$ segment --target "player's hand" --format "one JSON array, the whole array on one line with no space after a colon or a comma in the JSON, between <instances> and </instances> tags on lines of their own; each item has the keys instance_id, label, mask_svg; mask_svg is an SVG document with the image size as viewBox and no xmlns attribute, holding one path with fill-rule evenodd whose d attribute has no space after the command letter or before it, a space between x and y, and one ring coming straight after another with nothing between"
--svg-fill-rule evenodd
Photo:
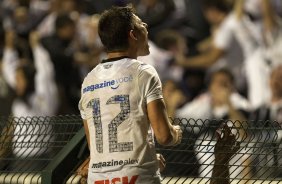
<instances>
[{"instance_id":1,"label":"player's hand","mask_svg":"<svg viewBox=\"0 0 282 184\"><path fill-rule=\"evenodd\" d=\"M177 139L174 145L177 145L181 143L182 137L182 133L183 133L180 126L178 125L174 125L173 127L176 133Z\"/></svg>"},{"instance_id":2,"label":"player's hand","mask_svg":"<svg viewBox=\"0 0 282 184\"><path fill-rule=\"evenodd\" d=\"M77 171L77 175L80 175L82 177L80 183L82 184L86 183L85 184L87 183L88 171L90 159L90 157L88 157L80 166L77 170L76 173Z\"/></svg>"},{"instance_id":3,"label":"player's hand","mask_svg":"<svg viewBox=\"0 0 282 184\"><path fill-rule=\"evenodd\" d=\"M157 155L156 153L156 156L158 161L160 172L161 172L165 169L166 163L165 159L164 159L163 155L158 153Z\"/></svg>"}]
</instances>

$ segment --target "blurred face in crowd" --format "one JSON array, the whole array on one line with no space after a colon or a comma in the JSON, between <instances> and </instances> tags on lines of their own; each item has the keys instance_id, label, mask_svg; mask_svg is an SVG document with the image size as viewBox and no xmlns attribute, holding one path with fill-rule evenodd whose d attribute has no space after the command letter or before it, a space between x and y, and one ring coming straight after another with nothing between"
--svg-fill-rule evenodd
<instances>
[{"instance_id":1,"label":"blurred face in crowd","mask_svg":"<svg viewBox=\"0 0 282 184\"><path fill-rule=\"evenodd\" d=\"M76 33L76 29L74 24L69 24L67 25L66 25L58 30L59 37L64 40L66 40L70 41L74 38Z\"/></svg>"},{"instance_id":2,"label":"blurred face in crowd","mask_svg":"<svg viewBox=\"0 0 282 184\"><path fill-rule=\"evenodd\" d=\"M212 25L217 25L221 23L222 21L223 13L218 10L217 9L213 7L208 7L210 8L205 8L204 13L205 16L208 22Z\"/></svg>"},{"instance_id":3,"label":"blurred face in crowd","mask_svg":"<svg viewBox=\"0 0 282 184\"><path fill-rule=\"evenodd\" d=\"M28 9L25 7L17 7L14 12L14 18L17 23L23 23L27 22L28 18Z\"/></svg>"},{"instance_id":4,"label":"blurred face in crowd","mask_svg":"<svg viewBox=\"0 0 282 184\"><path fill-rule=\"evenodd\" d=\"M149 48L148 41L148 37L147 24L143 22L142 21L138 16L134 15L134 20L135 24L134 26L134 30L133 30L136 35L135 35L137 39L136 41L137 47L137 55L140 56L144 56L149 54L150 53Z\"/></svg>"},{"instance_id":5,"label":"blurred face in crowd","mask_svg":"<svg viewBox=\"0 0 282 184\"><path fill-rule=\"evenodd\" d=\"M281 83L282 75L282 65L280 65L280 66L274 69L271 74L270 81L270 86L272 94L273 97L280 98L282 99L282 81Z\"/></svg>"},{"instance_id":6,"label":"blurred face in crowd","mask_svg":"<svg viewBox=\"0 0 282 184\"><path fill-rule=\"evenodd\" d=\"M66 13L71 12L76 10L77 6L76 2L73 0L59 0L61 1L60 10L61 12L65 12Z\"/></svg>"},{"instance_id":7,"label":"blurred face in crowd","mask_svg":"<svg viewBox=\"0 0 282 184\"><path fill-rule=\"evenodd\" d=\"M218 72L220 73L216 73L212 76L211 81L209 87L210 92L212 93L216 93L220 90L222 89L226 89L231 91L233 89L233 85L231 80L229 76L226 74L222 72Z\"/></svg>"}]
</instances>

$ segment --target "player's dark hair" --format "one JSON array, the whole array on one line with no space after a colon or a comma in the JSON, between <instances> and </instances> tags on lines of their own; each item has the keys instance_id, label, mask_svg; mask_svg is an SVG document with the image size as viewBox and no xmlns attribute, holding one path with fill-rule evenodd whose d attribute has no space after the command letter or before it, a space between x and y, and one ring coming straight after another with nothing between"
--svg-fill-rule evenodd
<instances>
[{"instance_id":1,"label":"player's dark hair","mask_svg":"<svg viewBox=\"0 0 282 184\"><path fill-rule=\"evenodd\" d=\"M233 1L227 0L202 0L202 2L204 10L210 8L214 8L220 11L225 13L229 13L232 10L233 6Z\"/></svg>"},{"instance_id":2,"label":"player's dark hair","mask_svg":"<svg viewBox=\"0 0 282 184\"><path fill-rule=\"evenodd\" d=\"M57 30L69 25L75 25L75 24L74 20L72 20L69 14L59 14L56 19L55 22L55 26L56 30Z\"/></svg>"},{"instance_id":3,"label":"player's dark hair","mask_svg":"<svg viewBox=\"0 0 282 184\"><path fill-rule=\"evenodd\" d=\"M110 9L103 12L100 19L98 26L98 33L103 44L107 52L118 51L123 51L127 49L128 49L129 45L128 40L128 35L130 31L130 30L134 28L134 20L133 16L134 12L132 7L127 6L125 7L113 7Z\"/></svg>"}]
</instances>

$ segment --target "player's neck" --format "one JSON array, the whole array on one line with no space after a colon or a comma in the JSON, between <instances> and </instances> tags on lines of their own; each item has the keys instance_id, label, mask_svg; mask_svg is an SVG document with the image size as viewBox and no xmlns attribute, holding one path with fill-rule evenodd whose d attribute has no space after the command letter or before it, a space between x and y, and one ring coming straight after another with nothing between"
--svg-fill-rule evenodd
<instances>
[{"instance_id":1,"label":"player's neck","mask_svg":"<svg viewBox=\"0 0 282 184\"><path fill-rule=\"evenodd\" d=\"M127 51L123 52L111 52L107 53L107 58L109 59L121 57L126 57L134 59L138 58L137 57L137 55L135 54L133 54Z\"/></svg>"}]
</instances>

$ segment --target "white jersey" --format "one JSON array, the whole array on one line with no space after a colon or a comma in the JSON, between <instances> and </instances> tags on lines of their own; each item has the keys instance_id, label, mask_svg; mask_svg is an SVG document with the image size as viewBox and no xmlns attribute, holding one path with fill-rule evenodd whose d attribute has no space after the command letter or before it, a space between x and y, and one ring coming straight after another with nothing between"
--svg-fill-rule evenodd
<instances>
[{"instance_id":1,"label":"white jersey","mask_svg":"<svg viewBox=\"0 0 282 184\"><path fill-rule=\"evenodd\" d=\"M90 137L90 161L88 177L88 183L113 183L116 181L122 183L134 183L147 184L160 183L159 179L156 174L158 168L158 164L156 157L155 147L152 140L152 136L148 132L150 129L150 124L147 113L147 104L155 100L163 98L160 80L156 71L153 67L137 60L126 58L116 58L116 60L109 60L96 66L87 76L82 85L82 94L79 106L82 118L86 120L88 125Z\"/></svg>"}]
</instances>

